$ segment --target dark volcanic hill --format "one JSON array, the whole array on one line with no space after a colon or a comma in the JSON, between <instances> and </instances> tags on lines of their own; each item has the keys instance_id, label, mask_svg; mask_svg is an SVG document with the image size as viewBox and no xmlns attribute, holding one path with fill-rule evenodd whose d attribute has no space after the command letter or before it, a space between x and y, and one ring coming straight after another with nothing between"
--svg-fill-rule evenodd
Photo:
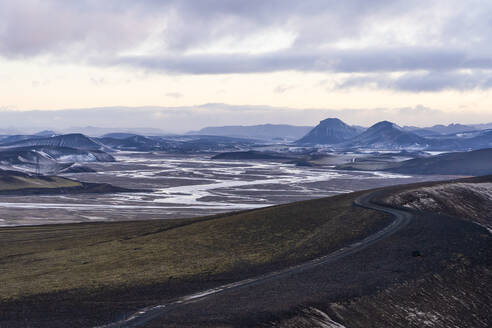
<instances>
[{"instance_id":1,"label":"dark volcanic hill","mask_svg":"<svg viewBox=\"0 0 492 328\"><path fill-rule=\"evenodd\" d=\"M404 130L392 122L386 121L382 121L370 127L366 131L352 139L342 144L344 147L351 148L389 149L418 148L426 148L429 142L426 139L415 134Z\"/></svg>"},{"instance_id":2,"label":"dark volcanic hill","mask_svg":"<svg viewBox=\"0 0 492 328\"><path fill-rule=\"evenodd\" d=\"M430 146L429 148L433 150L473 150L487 148L492 148L492 130L480 130L478 131L470 131L457 133L435 137L429 138L428 139Z\"/></svg>"},{"instance_id":3,"label":"dark volcanic hill","mask_svg":"<svg viewBox=\"0 0 492 328\"><path fill-rule=\"evenodd\" d=\"M42 137L52 137L57 135L57 133L55 131L51 130L45 130L35 133L35 136Z\"/></svg>"},{"instance_id":4,"label":"dark volcanic hill","mask_svg":"<svg viewBox=\"0 0 492 328\"><path fill-rule=\"evenodd\" d=\"M97 139L100 142L105 145L114 149L125 150L134 150L143 151L158 150L162 150L166 149L164 142L137 135L132 135L125 137L118 135L111 137L105 137Z\"/></svg>"},{"instance_id":5,"label":"dark volcanic hill","mask_svg":"<svg viewBox=\"0 0 492 328\"><path fill-rule=\"evenodd\" d=\"M319 122L319 124L306 135L302 138L297 141L297 143L302 144L332 144L330 145L338 144L353 138L359 133L359 129L349 126L339 119L335 118L328 118Z\"/></svg>"},{"instance_id":6,"label":"dark volcanic hill","mask_svg":"<svg viewBox=\"0 0 492 328\"><path fill-rule=\"evenodd\" d=\"M487 148L492 147L492 130L483 130L483 131L463 133L456 134L460 141L463 147L467 149L472 149Z\"/></svg>"},{"instance_id":7,"label":"dark volcanic hill","mask_svg":"<svg viewBox=\"0 0 492 328\"><path fill-rule=\"evenodd\" d=\"M290 157L285 155L271 152L247 151L240 151L238 152L229 152L218 154L212 157L212 159L229 160L291 160L295 157Z\"/></svg>"},{"instance_id":8,"label":"dark volcanic hill","mask_svg":"<svg viewBox=\"0 0 492 328\"><path fill-rule=\"evenodd\" d=\"M455 123L447 125L435 125L431 127L425 128L425 129L429 130L434 131L441 134L448 134L464 132L469 131L475 130L477 129L473 126L470 125L454 124Z\"/></svg>"},{"instance_id":9,"label":"dark volcanic hill","mask_svg":"<svg viewBox=\"0 0 492 328\"><path fill-rule=\"evenodd\" d=\"M9 168L14 168L17 170L21 170L33 172L38 171L41 173L54 173L71 167L74 163L97 162L111 162L115 161L114 157L100 150L83 150L64 147L48 146L36 146L30 147L10 148L0 151L0 165Z\"/></svg>"},{"instance_id":10,"label":"dark volcanic hill","mask_svg":"<svg viewBox=\"0 0 492 328\"><path fill-rule=\"evenodd\" d=\"M117 132L113 133L109 133L102 136L101 138L106 138L121 139L125 139L130 137L137 136L137 134L132 133L120 132Z\"/></svg>"},{"instance_id":11,"label":"dark volcanic hill","mask_svg":"<svg viewBox=\"0 0 492 328\"><path fill-rule=\"evenodd\" d=\"M109 150L108 148L92 139L82 134L68 134L45 138L34 138L3 144L2 147L14 148L17 147L46 146L63 147L76 149L87 150Z\"/></svg>"},{"instance_id":12,"label":"dark volcanic hill","mask_svg":"<svg viewBox=\"0 0 492 328\"><path fill-rule=\"evenodd\" d=\"M476 176L492 174L492 148L466 152L447 153L425 158L419 158L401 162L400 166L395 168L390 169L390 171L394 172L410 174L415 174L470 175Z\"/></svg>"}]
</instances>

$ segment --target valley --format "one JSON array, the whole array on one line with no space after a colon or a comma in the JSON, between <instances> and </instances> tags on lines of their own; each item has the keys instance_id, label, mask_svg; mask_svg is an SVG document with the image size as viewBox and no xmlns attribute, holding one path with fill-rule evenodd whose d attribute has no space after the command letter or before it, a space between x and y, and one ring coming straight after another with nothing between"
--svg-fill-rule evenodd
<instances>
[{"instance_id":1,"label":"valley","mask_svg":"<svg viewBox=\"0 0 492 328\"><path fill-rule=\"evenodd\" d=\"M467 303L488 304L491 295L484 286L490 282L491 177L465 178L471 176L491 174L490 149L478 149L491 142L481 130L465 137L422 136L387 121L368 128L352 127L337 119L326 119L297 141L259 139L243 135L249 130L241 126L238 136L203 135L145 136L122 132L92 137L80 134L12 136L0 140L0 279L0 327L16 327L21 320L26 327L254 327L368 327L368 321L376 327L388 325L387 316L398 316L401 327L444 327L471 322L477 327L487 327L490 317L480 306L470 308L455 300L460 295ZM253 129L265 138L265 127ZM216 134L233 128L212 129ZM439 288L443 293L426 294ZM468 315L454 315L467 309ZM462 150L468 144L477 148ZM304 127L288 131L299 133ZM463 278L467 284L455 283Z\"/></svg>"},{"instance_id":2,"label":"valley","mask_svg":"<svg viewBox=\"0 0 492 328\"><path fill-rule=\"evenodd\" d=\"M67 223L101 221L113 221L180 218L193 217L246 209L250 209L339 194L381 186L449 178L445 176L434 175L424 176L377 172L361 172L337 170L328 165L308 167L298 166L281 161L247 160L215 160L209 154L185 155L158 153L121 152L114 154L116 162L92 163L83 164L95 172L68 173L61 176L88 183L102 183L129 190L116 193L68 193L48 195L11 195L0 200L0 226Z\"/></svg>"}]
</instances>

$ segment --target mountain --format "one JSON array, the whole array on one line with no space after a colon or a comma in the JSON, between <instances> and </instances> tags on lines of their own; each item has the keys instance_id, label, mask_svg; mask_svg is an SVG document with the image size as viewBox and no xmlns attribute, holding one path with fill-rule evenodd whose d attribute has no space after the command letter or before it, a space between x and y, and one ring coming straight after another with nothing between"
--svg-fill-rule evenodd
<instances>
[{"instance_id":1,"label":"mountain","mask_svg":"<svg viewBox=\"0 0 492 328\"><path fill-rule=\"evenodd\" d=\"M307 134L296 142L299 144L332 144L330 145L338 144L353 138L354 137L359 134L360 128L352 127L346 124L342 121L336 118L327 118L327 119L320 121L320 123Z\"/></svg>"},{"instance_id":2,"label":"mountain","mask_svg":"<svg viewBox=\"0 0 492 328\"><path fill-rule=\"evenodd\" d=\"M45 146L64 147L76 149L87 150L103 150L110 151L110 149L98 142L82 134L73 133L75 134L68 134L45 138L31 138L26 140L22 140L14 142L2 144L1 147L6 148L28 147L35 146Z\"/></svg>"},{"instance_id":3,"label":"mountain","mask_svg":"<svg viewBox=\"0 0 492 328\"><path fill-rule=\"evenodd\" d=\"M109 133L102 136L101 138L108 138L121 139L125 139L130 137L137 136L137 134L131 133L121 132L118 132L114 133Z\"/></svg>"},{"instance_id":4,"label":"mountain","mask_svg":"<svg viewBox=\"0 0 492 328\"><path fill-rule=\"evenodd\" d=\"M427 137L438 136L441 134L439 132L432 130L428 128L423 128L412 126L404 126L401 128L405 131L411 132L423 137Z\"/></svg>"},{"instance_id":5,"label":"mountain","mask_svg":"<svg viewBox=\"0 0 492 328\"><path fill-rule=\"evenodd\" d=\"M150 151L181 152L185 153L194 152L208 152L238 150L243 150L252 146L254 142L253 140L242 139L234 137L193 135L173 136L160 137L158 136L145 137L140 135L134 135L126 136L122 133L110 134L114 137L106 137L93 139L101 144L112 149L135 151Z\"/></svg>"},{"instance_id":6,"label":"mountain","mask_svg":"<svg viewBox=\"0 0 492 328\"><path fill-rule=\"evenodd\" d=\"M482 130L492 129L492 123L483 123L481 124L474 124L473 126L475 129Z\"/></svg>"},{"instance_id":7,"label":"mountain","mask_svg":"<svg viewBox=\"0 0 492 328\"><path fill-rule=\"evenodd\" d=\"M30 139L39 138L39 136L31 135L22 135L16 134L14 135L2 135L0 138L0 145L13 143L16 142Z\"/></svg>"},{"instance_id":8,"label":"mountain","mask_svg":"<svg viewBox=\"0 0 492 328\"><path fill-rule=\"evenodd\" d=\"M74 163L97 162L115 162L114 157L100 150L83 150L64 147L50 146L29 146L31 147L10 148L0 151L0 165L6 168L33 172L38 171L41 173L51 173L60 171L72 166Z\"/></svg>"},{"instance_id":9,"label":"mountain","mask_svg":"<svg viewBox=\"0 0 492 328\"><path fill-rule=\"evenodd\" d=\"M197 135L229 136L233 137L252 138L270 140L281 139L294 140L298 139L307 133L313 127L303 126L282 125L268 124L263 125L243 126L230 126L210 127L206 127L198 131L194 131L188 132L188 134Z\"/></svg>"},{"instance_id":10,"label":"mountain","mask_svg":"<svg viewBox=\"0 0 492 328\"><path fill-rule=\"evenodd\" d=\"M38 132L34 134L35 136L42 137L52 137L57 135L57 133L55 131L51 130L45 130Z\"/></svg>"},{"instance_id":11,"label":"mountain","mask_svg":"<svg viewBox=\"0 0 492 328\"><path fill-rule=\"evenodd\" d=\"M126 136L122 133L117 134L108 134L113 136L111 137L105 137L97 139L100 142L105 145L114 149L123 150L136 150L141 151L160 150L164 150L168 149L163 141L155 140L142 136L136 135L132 135Z\"/></svg>"},{"instance_id":12,"label":"mountain","mask_svg":"<svg viewBox=\"0 0 492 328\"><path fill-rule=\"evenodd\" d=\"M476 130L475 126L470 125L466 125L458 124L452 123L454 124L444 125L435 125L431 127L425 128L424 129L436 132L440 134L450 134L463 132Z\"/></svg>"},{"instance_id":13,"label":"mountain","mask_svg":"<svg viewBox=\"0 0 492 328\"><path fill-rule=\"evenodd\" d=\"M398 167L390 169L389 171L408 174L431 174L454 175L474 175L472 176L488 175L492 174L492 148L484 149L466 152L447 153L425 158L419 158L401 162Z\"/></svg>"},{"instance_id":14,"label":"mountain","mask_svg":"<svg viewBox=\"0 0 492 328\"><path fill-rule=\"evenodd\" d=\"M492 147L492 129L488 130L483 130L476 133L461 133L457 135L462 141L463 145L468 149L473 149L488 148Z\"/></svg>"},{"instance_id":15,"label":"mountain","mask_svg":"<svg viewBox=\"0 0 492 328\"><path fill-rule=\"evenodd\" d=\"M428 140L430 144L430 149L435 150L474 150L479 149L488 148L492 147L492 129L490 130L479 130L457 133L429 138Z\"/></svg>"},{"instance_id":16,"label":"mountain","mask_svg":"<svg viewBox=\"0 0 492 328\"><path fill-rule=\"evenodd\" d=\"M248 151L240 151L238 152L231 152L221 153L216 155L212 157L212 159L227 160L273 160L271 161L280 160L291 160L295 158L281 154L270 152Z\"/></svg>"},{"instance_id":17,"label":"mountain","mask_svg":"<svg viewBox=\"0 0 492 328\"><path fill-rule=\"evenodd\" d=\"M454 123L448 125L444 125L440 124L429 127L422 128L413 126L406 126L402 128L407 131L412 132L420 136L429 137L454 134L458 133L467 132L486 129L485 124L481 127L478 125L466 125Z\"/></svg>"},{"instance_id":18,"label":"mountain","mask_svg":"<svg viewBox=\"0 0 492 328\"><path fill-rule=\"evenodd\" d=\"M386 121L382 121L370 127L366 131L352 139L342 144L345 148L358 148L381 149L392 149L415 148L426 148L428 145L428 140L413 133L403 130L402 128L391 122Z\"/></svg>"}]
</instances>

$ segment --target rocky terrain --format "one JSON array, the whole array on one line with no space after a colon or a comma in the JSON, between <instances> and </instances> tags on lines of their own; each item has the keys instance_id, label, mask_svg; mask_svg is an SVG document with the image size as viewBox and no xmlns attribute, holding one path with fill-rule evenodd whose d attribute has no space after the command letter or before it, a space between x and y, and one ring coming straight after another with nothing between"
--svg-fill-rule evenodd
<instances>
[{"instance_id":1,"label":"rocky terrain","mask_svg":"<svg viewBox=\"0 0 492 328\"><path fill-rule=\"evenodd\" d=\"M433 212L458 217L472 221L487 228L492 232L492 182L454 182L452 183L440 184L433 186L422 187L398 192L386 198L385 201L393 205L401 206L419 211Z\"/></svg>"},{"instance_id":2,"label":"rocky terrain","mask_svg":"<svg viewBox=\"0 0 492 328\"><path fill-rule=\"evenodd\" d=\"M492 301L492 295L488 287L492 282L492 232L490 228L492 203L492 177L488 177L454 181L446 183L427 183L408 187L404 186L390 188L392 192L383 195L378 201L395 206L402 206L415 211L416 218L404 232L398 234L395 239L382 242L366 255L372 254L374 263L360 266L360 270L374 270L379 267L384 272L415 273L403 279L396 279L384 286L380 286L370 292L363 292L343 299L327 298L322 301L310 302L309 306L297 308L268 323L265 327L299 328L326 327L334 328L353 327L415 327L489 327L492 323L492 316L487 308ZM376 248L387 258L394 257L398 247L414 259L412 266L407 266L402 263L387 266L375 254ZM433 258L436 262L431 264Z\"/></svg>"}]
</instances>

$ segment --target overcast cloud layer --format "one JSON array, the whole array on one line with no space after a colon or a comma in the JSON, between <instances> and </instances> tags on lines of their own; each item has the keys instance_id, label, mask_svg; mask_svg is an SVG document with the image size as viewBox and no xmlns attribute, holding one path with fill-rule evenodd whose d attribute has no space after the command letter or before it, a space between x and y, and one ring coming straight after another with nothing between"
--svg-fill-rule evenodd
<instances>
[{"instance_id":1,"label":"overcast cloud layer","mask_svg":"<svg viewBox=\"0 0 492 328\"><path fill-rule=\"evenodd\" d=\"M339 88L367 87L413 92L450 90L491 89L492 83L492 0L446 0L424 1L351 0L343 1L317 0L247 0L178 0L156 1L107 0L103 1L85 0L72 1L56 0L3 0L0 6L0 56L8 60L43 57L55 62L83 63L99 67L118 66L162 74L217 74L289 71L341 73L355 73L334 87Z\"/></svg>"}]
</instances>

